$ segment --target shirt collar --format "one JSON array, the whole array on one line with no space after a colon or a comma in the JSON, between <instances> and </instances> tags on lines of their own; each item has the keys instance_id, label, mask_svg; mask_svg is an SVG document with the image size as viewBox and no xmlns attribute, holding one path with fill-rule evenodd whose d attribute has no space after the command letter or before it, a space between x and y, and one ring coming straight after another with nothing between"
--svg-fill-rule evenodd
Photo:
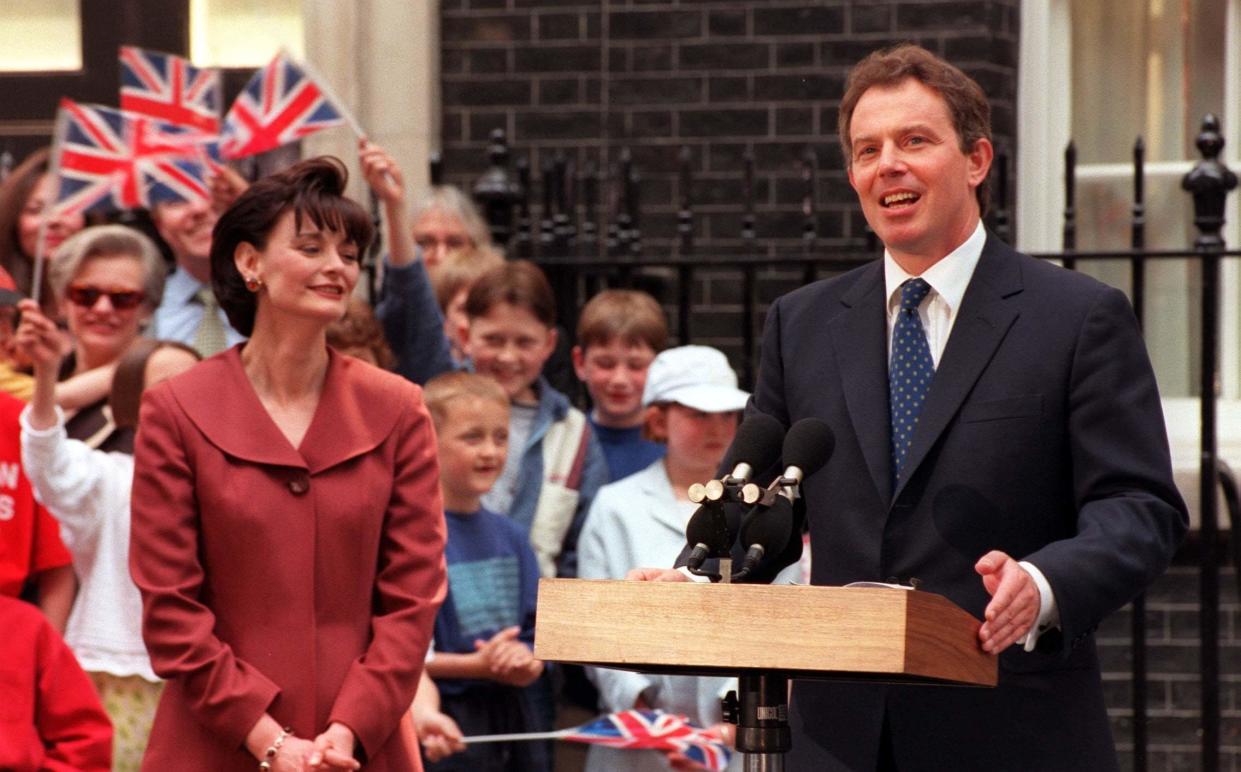
<instances>
[{"instance_id":1,"label":"shirt collar","mask_svg":"<svg viewBox=\"0 0 1241 772\"><path fill-rule=\"evenodd\" d=\"M986 242L986 231L980 219L973 232L962 244L922 273L921 277L926 281L952 312L958 309ZM885 248L884 263L887 307L890 314L900 303L900 287L907 280L913 277L902 269L889 252Z\"/></svg>"},{"instance_id":2,"label":"shirt collar","mask_svg":"<svg viewBox=\"0 0 1241 772\"><path fill-rule=\"evenodd\" d=\"M190 275L188 271L181 268L175 268L167 277L165 284L164 295L165 301L172 305L187 305L192 302L197 292L205 285Z\"/></svg>"}]
</instances>

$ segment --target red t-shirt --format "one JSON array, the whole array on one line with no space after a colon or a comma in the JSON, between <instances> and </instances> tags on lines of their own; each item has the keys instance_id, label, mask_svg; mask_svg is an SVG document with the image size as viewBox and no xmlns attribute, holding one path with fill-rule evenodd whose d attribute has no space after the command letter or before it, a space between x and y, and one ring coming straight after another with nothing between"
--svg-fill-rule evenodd
<instances>
[{"instance_id":1,"label":"red t-shirt","mask_svg":"<svg viewBox=\"0 0 1241 772\"><path fill-rule=\"evenodd\" d=\"M58 524L46 509L35 501L31 485L22 468L19 415L26 404L0 391L0 594L16 598L29 577L45 570L70 564L71 556L61 541Z\"/></svg>"}]
</instances>

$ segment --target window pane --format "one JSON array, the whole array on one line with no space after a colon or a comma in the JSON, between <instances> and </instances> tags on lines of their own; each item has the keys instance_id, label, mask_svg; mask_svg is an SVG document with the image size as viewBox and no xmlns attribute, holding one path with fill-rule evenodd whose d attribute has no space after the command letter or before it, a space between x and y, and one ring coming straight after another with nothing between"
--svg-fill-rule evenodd
<instances>
[{"instance_id":1,"label":"window pane","mask_svg":"<svg viewBox=\"0 0 1241 772\"><path fill-rule=\"evenodd\" d=\"M1196 395L1198 364L1200 271L1196 260L1147 260L1144 321L1147 343L1161 392L1166 398ZM1077 186L1078 204L1078 247L1083 250L1121 250L1129 248L1132 199L1132 177L1080 179ZM1146 182L1146 243L1149 248L1183 249L1191 243L1192 202L1180 187L1180 175L1148 175ZM1130 291L1132 279L1128 260L1080 261L1078 269L1116 287Z\"/></svg>"},{"instance_id":2,"label":"window pane","mask_svg":"<svg viewBox=\"0 0 1241 772\"><path fill-rule=\"evenodd\" d=\"M301 0L190 0L190 56L193 63L200 66L231 67L257 67L267 63L280 48L285 48L296 58L303 58L303 32Z\"/></svg>"},{"instance_id":3,"label":"window pane","mask_svg":"<svg viewBox=\"0 0 1241 772\"><path fill-rule=\"evenodd\" d=\"M0 71L19 72L31 72L55 70L80 70L82 66L81 45L81 29L78 0L4 0L0 5Z\"/></svg>"},{"instance_id":4,"label":"window pane","mask_svg":"<svg viewBox=\"0 0 1241 772\"><path fill-rule=\"evenodd\" d=\"M1179 160L1196 157L1193 143L1204 112L1220 113L1223 98L1226 4L1215 0L1134 0L1130 2L1100 2L1096 0L1074 0L1072 7L1072 133L1081 163L1126 162L1135 136L1145 136L1149 160Z\"/></svg>"}]
</instances>

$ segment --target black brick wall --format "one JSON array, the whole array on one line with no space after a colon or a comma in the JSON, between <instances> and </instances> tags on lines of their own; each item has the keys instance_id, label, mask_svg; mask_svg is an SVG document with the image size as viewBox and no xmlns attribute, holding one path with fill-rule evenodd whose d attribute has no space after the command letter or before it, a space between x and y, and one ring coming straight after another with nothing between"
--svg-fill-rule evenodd
<instances>
[{"instance_id":1,"label":"black brick wall","mask_svg":"<svg viewBox=\"0 0 1241 772\"><path fill-rule=\"evenodd\" d=\"M688 144L693 159L697 249L704 252L738 247L741 217L741 156L747 149L757 156L759 231L773 241L762 246L769 254L801 246L801 159L808 147L818 154L819 233L825 246L862 237L864 226L847 185L835 136L835 116L848 67L873 48L913 39L952 59L992 90L998 147L1013 149L1018 0L981 0L977 2L728 0L446 0L442 3L443 155L448 180L467 185L486 167L485 146L491 128L505 128L515 152L529 152L535 170L549 153L563 150L580 168L589 158L607 168L625 146L634 150L642 180L642 228L648 253L671 251L680 191L675 151Z\"/></svg>"}]
</instances>

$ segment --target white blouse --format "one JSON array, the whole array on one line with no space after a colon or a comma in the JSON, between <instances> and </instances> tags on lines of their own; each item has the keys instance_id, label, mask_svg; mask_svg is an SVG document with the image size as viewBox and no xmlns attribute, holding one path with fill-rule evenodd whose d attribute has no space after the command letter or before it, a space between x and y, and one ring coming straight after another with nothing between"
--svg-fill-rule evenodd
<instances>
[{"instance_id":1,"label":"white blouse","mask_svg":"<svg viewBox=\"0 0 1241 772\"><path fill-rule=\"evenodd\" d=\"M37 497L59 522L62 540L71 553L80 587L67 624L65 638L85 671L108 673L119 677L138 676L153 683L159 680L153 671L141 635L141 599L129 573L130 502L134 460L130 454L94 450L66 436L63 413L57 407L57 424L39 431L29 425L29 407L21 415L23 465Z\"/></svg>"}]
</instances>

